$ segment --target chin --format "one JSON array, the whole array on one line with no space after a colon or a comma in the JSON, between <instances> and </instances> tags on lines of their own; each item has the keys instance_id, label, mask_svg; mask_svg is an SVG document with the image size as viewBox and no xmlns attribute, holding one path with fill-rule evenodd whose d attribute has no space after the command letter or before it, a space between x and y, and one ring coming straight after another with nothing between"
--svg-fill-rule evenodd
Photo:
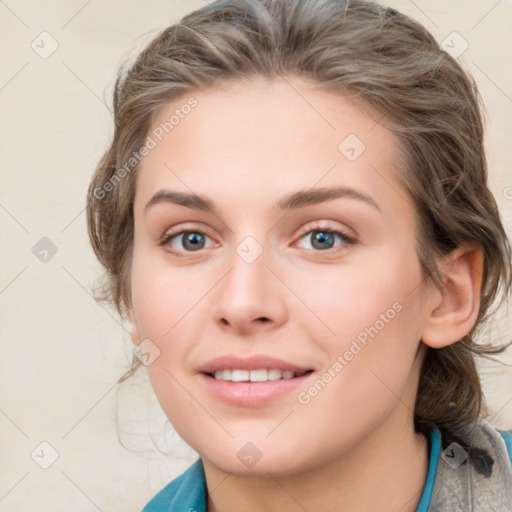
<instances>
[{"instance_id":1,"label":"chin","mask_svg":"<svg viewBox=\"0 0 512 512\"><path fill-rule=\"evenodd\" d=\"M303 453L299 461L296 457L299 450L295 447L291 447L287 450L274 446L268 445L259 449L256 445L249 442L243 442L239 448L233 448L234 456L230 454L232 445L226 448L220 453L204 453L201 457L222 472L241 477L264 477L268 478L269 474L275 477L281 477L290 476L310 469L315 465L310 461L306 461Z\"/></svg>"}]
</instances>

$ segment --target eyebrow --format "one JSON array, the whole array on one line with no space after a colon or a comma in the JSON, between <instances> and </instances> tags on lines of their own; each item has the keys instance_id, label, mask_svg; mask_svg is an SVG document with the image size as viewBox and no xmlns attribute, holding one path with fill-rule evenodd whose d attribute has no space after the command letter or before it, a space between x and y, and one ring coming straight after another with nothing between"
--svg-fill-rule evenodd
<instances>
[{"instance_id":1,"label":"eyebrow","mask_svg":"<svg viewBox=\"0 0 512 512\"><path fill-rule=\"evenodd\" d=\"M337 187L333 188L318 188L298 191L282 197L276 204L276 208L280 210L292 210L340 198L347 198L359 200L371 206L377 210L381 211L378 205L373 198L362 192L350 187ZM159 191L149 200L144 209L145 213L152 207L157 204L164 203L172 203L192 209L209 212L216 213L216 209L214 203L206 197L193 193L178 192L164 189Z\"/></svg>"}]
</instances>

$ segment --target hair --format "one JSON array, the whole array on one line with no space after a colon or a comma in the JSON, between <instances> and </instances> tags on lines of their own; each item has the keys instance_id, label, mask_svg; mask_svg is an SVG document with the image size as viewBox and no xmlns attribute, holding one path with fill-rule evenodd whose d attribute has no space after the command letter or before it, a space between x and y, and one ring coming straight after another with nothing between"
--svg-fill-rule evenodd
<instances>
[{"instance_id":1,"label":"hair","mask_svg":"<svg viewBox=\"0 0 512 512\"><path fill-rule=\"evenodd\" d=\"M459 341L439 350L428 347L420 375L414 415L416 429L433 422L437 427L453 431L476 422L486 407L474 356L489 356L503 351L507 347L475 342L477 331L488 317L492 303L509 295L511 283L511 251L494 198L487 185L487 167L483 142L482 101L473 78L437 42L423 26L395 10L366 0L221 0L191 13L158 34L142 51L128 70L121 67L116 81L113 102L115 130L113 140L97 166L87 195L87 222L91 244L106 272L95 290L96 300L110 302L123 318L131 302L130 277L134 230L133 207L138 162L131 159L143 146L155 115L164 107L210 85L261 78L300 77L354 102L380 117L378 122L394 133L397 141L399 177L415 208L418 223L417 252L424 278L442 286L442 274L435 262L466 242L481 248L484 257L480 309L473 329ZM134 357L131 369L119 381L126 379L141 363Z\"/></svg>"}]
</instances>

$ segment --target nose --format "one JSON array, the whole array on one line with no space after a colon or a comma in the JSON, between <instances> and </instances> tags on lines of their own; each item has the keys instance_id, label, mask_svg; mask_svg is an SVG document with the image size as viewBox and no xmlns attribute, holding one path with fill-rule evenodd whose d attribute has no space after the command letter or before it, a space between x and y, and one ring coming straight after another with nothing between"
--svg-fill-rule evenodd
<instances>
[{"instance_id":1,"label":"nose","mask_svg":"<svg viewBox=\"0 0 512 512\"><path fill-rule=\"evenodd\" d=\"M225 276L216 288L216 293L213 310L214 321L223 331L231 331L239 335L249 335L256 332L269 330L281 326L286 322L287 314L284 297L285 289L283 285L266 265L267 259L264 252L254 261L248 262L237 253L232 254L230 271Z\"/></svg>"}]
</instances>

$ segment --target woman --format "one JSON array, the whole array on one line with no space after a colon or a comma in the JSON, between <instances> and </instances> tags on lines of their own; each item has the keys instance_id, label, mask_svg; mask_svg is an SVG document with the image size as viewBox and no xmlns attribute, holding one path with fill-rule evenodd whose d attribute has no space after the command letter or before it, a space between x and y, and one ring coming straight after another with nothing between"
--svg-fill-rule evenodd
<instances>
[{"instance_id":1,"label":"woman","mask_svg":"<svg viewBox=\"0 0 512 512\"><path fill-rule=\"evenodd\" d=\"M115 135L90 184L87 207L90 239L108 275L103 293L129 322L136 351L133 368L145 364L158 401L175 429L201 458L146 505L145 512L170 511L288 510L431 511L512 509L512 434L498 431L484 420L483 398L474 358L504 349L475 344L475 333L485 319L500 287L510 289L510 247L488 186L479 98L474 82L422 26L399 13L368 1L306 0L230 0L216 2L185 17L154 39L115 85Z\"/></svg>"}]
</instances>

